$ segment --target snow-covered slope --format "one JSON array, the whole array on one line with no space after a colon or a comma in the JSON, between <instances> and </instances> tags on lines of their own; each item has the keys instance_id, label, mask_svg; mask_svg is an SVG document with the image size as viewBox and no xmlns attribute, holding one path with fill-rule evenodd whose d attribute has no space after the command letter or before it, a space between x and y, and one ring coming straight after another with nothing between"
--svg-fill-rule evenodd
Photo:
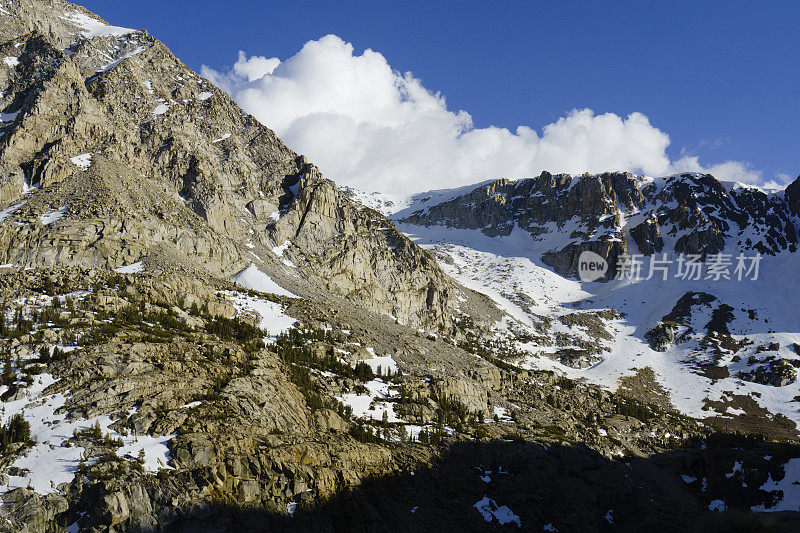
<instances>
[{"instance_id":1,"label":"snow-covered slope","mask_svg":"<svg viewBox=\"0 0 800 533\"><path fill-rule=\"evenodd\" d=\"M783 191L762 191L755 188L724 187L708 176L689 175L657 179L632 178L632 202L624 202L620 193L611 196L609 233L619 238L626 254L641 254L641 277L584 283L546 264L547 255L592 240L603 226L603 215L594 207L605 199L577 197L574 217L559 206L547 208L548 196L532 188L540 199L518 198L513 206L507 192L484 185L452 194L436 192L442 202L404 209L392 217L403 232L434 253L445 271L464 285L490 296L509 316L494 325L494 334L510 347L507 356L524 367L553 370L615 390L621 386L666 394L671 405L686 414L747 428L779 427L793 433L800 420L800 389L796 369L800 364L799 257L795 250L797 217ZM730 255L726 278L710 275L706 260L700 279L683 279L678 270L679 251ZM649 220L662 240L645 256L631 233L631 229ZM757 253L763 254L755 271L735 273L739 253L746 256L748 268ZM568 180L560 193L562 198L580 182L594 177ZM520 189L520 182L503 182L502 187ZM653 276L646 280L655 257ZM531 208L533 200L546 206Z\"/></svg>"}]
</instances>

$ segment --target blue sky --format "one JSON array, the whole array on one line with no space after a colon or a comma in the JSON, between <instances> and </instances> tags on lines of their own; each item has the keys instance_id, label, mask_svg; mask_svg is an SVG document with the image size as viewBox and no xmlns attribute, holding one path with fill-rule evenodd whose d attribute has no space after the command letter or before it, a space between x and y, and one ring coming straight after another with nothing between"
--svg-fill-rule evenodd
<instances>
[{"instance_id":1,"label":"blue sky","mask_svg":"<svg viewBox=\"0 0 800 533\"><path fill-rule=\"evenodd\" d=\"M365 2L161 1L115 2L87 0L80 3L115 24L149 29L190 66L198 70L205 64L223 73L232 66L240 49L251 55L286 59L297 53L305 43L331 33L354 45L356 55L368 47L382 54L393 69L412 72L428 90L445 95L449 109L469 111L476 127L499 126L513 130L520 124L538 130L575 109L590 108L599 114L610 112L624 117L635 111L645 114L653 125L670 136L669 158L695 154L705 166L732 159L749 163L769 180L783 173L795 178L800 172L800 3L792 1L761 2L631 1L607 2Z\"/></svg>"}]
</instances>

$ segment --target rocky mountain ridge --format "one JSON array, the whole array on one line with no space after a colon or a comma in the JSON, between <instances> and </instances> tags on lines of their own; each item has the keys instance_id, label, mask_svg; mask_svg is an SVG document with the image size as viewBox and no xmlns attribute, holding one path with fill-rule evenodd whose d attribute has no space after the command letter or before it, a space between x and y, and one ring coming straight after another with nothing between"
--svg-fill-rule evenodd
<instances>
[{"instance_id":1,"label":"rocky mountain ridge","mask_svg":"<svg viewBox=\"0 0 800 533\"><path fill-rule=\"evenodd\" d=\"M63 264L116 268L143 260L157 268L184 268L226 280L253 262L273 275L285 277L295 290L306 293L329 292L409 322L438 326L448 322L456 290L436 265L378 214L354 206L314 166L285 147L271 131L240 110L229 97L192 72L147 32L116 28L66 2L12 2L2 18L3 52L8 58L0 75L0 85L4 85L0 198L10 208L3 214L1 262L29 266ZM299 282L289 262L300 265L309 284ZM289 241L287 262L271 251ZM48 214L64 210L60 218L46 224Z\"/></svg>"},{"instance_id":2,"label":"rocky mountain ridge","mask_svg":"<svg viewBox=\"0 0 800 533\"><path fill-rule=\"evenodd\" d=\"M723 184L708 174L683 174L656 179L641 178L625 173L609 173L576 177L543 172L539 177L515 181L502 179L477 188L466 194L429 206L420 201L416 205L425 207L406 209L394 217L402 222L427 226L433 225L478 230L489 236L509 236L515 226L529 233L536 240L550 233L565 236L542 255L542 261L562 275L576 276L578 258L583 251L592 251L606 259L610 266L609 277L615 276L620 256L638 253L647 256L664 252L703 256L722 253L729 244L741 251L773 255L786 251L797 251L798 229L797 189L800 185L800 178L783 193L768 194L757 188Z\"/></svg>"}]
</instances>

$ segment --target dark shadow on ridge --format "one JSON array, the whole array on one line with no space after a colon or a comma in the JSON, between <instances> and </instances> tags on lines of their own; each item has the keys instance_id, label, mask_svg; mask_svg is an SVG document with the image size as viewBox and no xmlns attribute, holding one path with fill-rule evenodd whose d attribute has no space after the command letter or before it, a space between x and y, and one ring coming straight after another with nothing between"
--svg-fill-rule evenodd
<instances>
[{"instance_id":1,"label":"dark shadow on ridge","mask_svg":"<svg viewBox=\"0 0 800 533\"><path fill-rule=\"evenodd\" d=\"M301 497L292 518L283 510L222 503L185 515L179 511L170 525L161 524L165 532L265 531L343 532L424 531L578 531L800 531L800 512L751 513L750 508L760 505L771 507L782 499L783 493L759 490L770 479L776 481L784 478L783 466L789 458L800 457L800 447L719 433L704 443L688 443L685 448L644 458L628 457L611 460L580 444L546 446L529 442L459 442L444 450L432 466L415 471L409 469L366 480L322 503ZM398 464L412 460L413 444L400 451ZM489 522L474 505L489 497ZM497 516L504 517L509 521L501 526ZM725 507L724 511L709 509Z\"/></svg>"}]
</instances>

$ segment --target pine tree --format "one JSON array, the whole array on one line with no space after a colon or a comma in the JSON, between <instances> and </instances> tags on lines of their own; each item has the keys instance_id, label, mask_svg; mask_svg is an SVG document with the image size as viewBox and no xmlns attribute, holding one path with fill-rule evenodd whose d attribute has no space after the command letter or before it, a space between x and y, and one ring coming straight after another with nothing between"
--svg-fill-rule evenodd
<instances>
[{"instance_id":1,"label":"pine tree","mask_svg":"<svg viewBox=\"0 0 800 533\"><path fill-rule=\"evenodd\" d=\"M39 357L39 361L42 363L49 363L51 359L51 354L50 349L48 346L44 345L40 348Z\"/></svg>"},{"instance_id":2,"label":"pine tree","mask_svg":"<svg viewBox=\"0 0 800 533\"><path fill-rule=\"evenodd\" d=\"M10 385L16 381L16 374L13 368L10 354L6 354L3 359L3 371L0 377L0 381L5 385Z\"/></svg>"}]
</instances>

